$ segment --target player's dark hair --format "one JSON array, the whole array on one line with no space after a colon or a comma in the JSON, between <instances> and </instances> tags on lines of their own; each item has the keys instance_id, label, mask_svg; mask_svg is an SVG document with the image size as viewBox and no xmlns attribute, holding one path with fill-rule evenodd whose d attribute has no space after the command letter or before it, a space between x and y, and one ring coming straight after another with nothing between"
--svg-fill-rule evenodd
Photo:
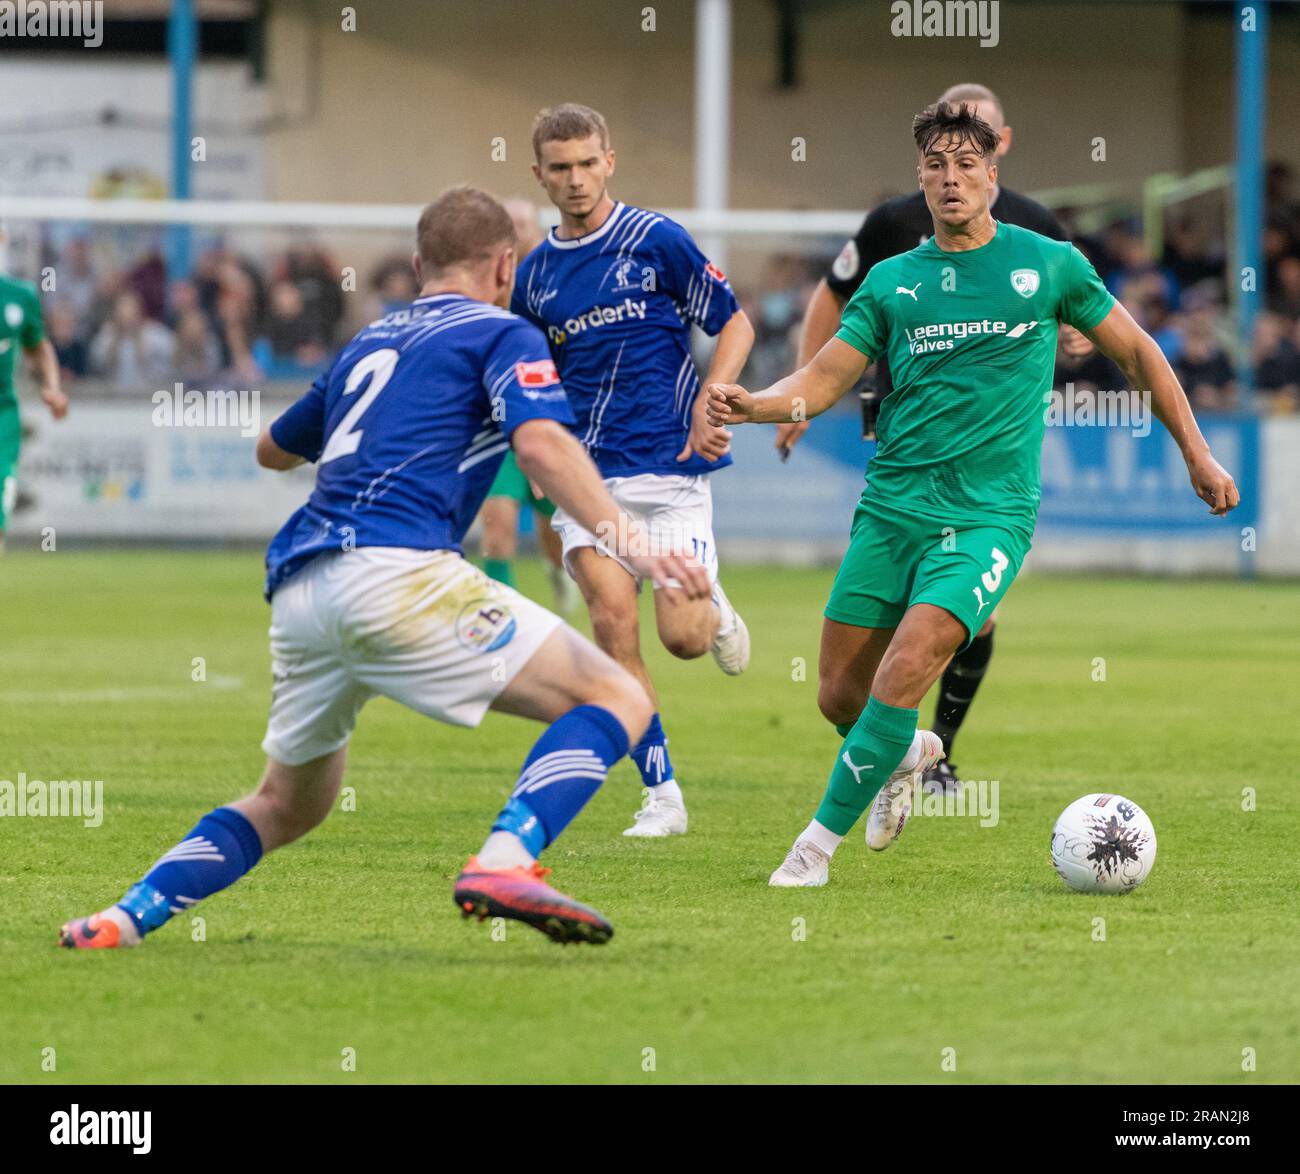
<instances>
[{"instance_id":1,"label":"player's dark hair","mask_svg":"<svg viewBox=\"0 0 1300 1174\"><path fill-rule=\"evenodd\" d=\"M459 186L448 189L423 209L417 226L417 248L423 269L433 274L454 266L471 265L489 259L504 245L516 242L513 221L502 205L488 193L470 186Z\"/></svg>"},{"instance_id":2,"label":"player's dark hair","mask_svg":"<svg viewBox=\"0 0 1300 1174\"><path fill-rule=\"evenodd\" d=\"M962 103L939 102L927 107L914 117L912 128L918 150L925 156L940 140L948 140L954 145L969 143L978 149L983 156L988 157L995 155L1000 139L990 125L978 117L973 106Z\"/></svg>"},{"instance_id":3,"label":"player's dark hair","mask_svg":"<svg viewBox=\"0 0 1300 1174\"><path fill-rule=\"evenodd\" d=\"M987 87L978 83L958 83L945 90L936 101L954 104L962 102L973 103L987 103L996 108L999 117L1005 121L1005 112L997 95Z\"/></svg>"},{"instance_id":4,"label":"player's dark hair","mask_svg":"<svg viewBox=\"0 0 1300 1174\"><path fill-rule=\"evenodd\" d=\"M540 162L542 145L547 142L583 139L598 134L602 150L609 150L609 132L605 119L598 111L583 105L572 103L566 103L541 110L533 121L532 142L535 158Z\"/></svg>"}]
</instances>

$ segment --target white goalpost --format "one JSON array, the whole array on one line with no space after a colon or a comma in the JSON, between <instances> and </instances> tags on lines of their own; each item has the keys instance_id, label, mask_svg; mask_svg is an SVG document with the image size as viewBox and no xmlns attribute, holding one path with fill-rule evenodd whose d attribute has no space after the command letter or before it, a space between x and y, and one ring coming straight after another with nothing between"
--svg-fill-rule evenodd
<instances>
[{"instance_id":1,"label":"white goalpost","mask_svg":"<svg viewBox=\"0 0 1300 1174\"><path fill-rule=\"evenodd\" d=\"M302 202L106 199L83 197L31 197L0 195L0 220L48 222L236 227L321 228L413 230L421 205ZM659 210L696 235L719 234L744 238L793 236L850 235L859 227L865 210L794 211L689 208ZM541 223L549 227L559 222L554 208L538 209Z\"/></svg>"}]
</instances>

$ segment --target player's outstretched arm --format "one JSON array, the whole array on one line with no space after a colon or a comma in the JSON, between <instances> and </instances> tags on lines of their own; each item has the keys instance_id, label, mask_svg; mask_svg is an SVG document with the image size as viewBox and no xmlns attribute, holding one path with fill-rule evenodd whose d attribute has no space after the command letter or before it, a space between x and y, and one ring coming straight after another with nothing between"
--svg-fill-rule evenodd
<instances>
[{"instance_id":1,"label":"player's outstretched arm","mask_svg":"<svg viewBox=\"0 0 1300 1174\"><path fill-rule=\"evenodd\" d=\"M771 423L807 420L825 411L841 398L860 378L868 363L868 357L839 338L832 338L816 354L811 361L764 391L752 394L737 384L713 384L708 387L707 415L710 424L715 427L743 423Z\"/></svg>"},{"instance_id":2,"label":"player's outstretched arm","mask_svg":"<svg viewBox=\"0 0 1300 1174\"><path fill-rule=\"evenodd\" d=\"M1123 305L1117 302L1102 321L1085 333L1097 347L1120 367L1133 389L1150 394L1151 408L1177 444L1184 458L1194 490L1211 508L1211 513L1222 516L1239 504L1240 496L1233 478L1212 456L1208 445L1200 431L1187 398L1170 365L1156 342L1137 324Z\"/></svg>"},{"instance_id":3,"label":"player's outstretched arm","mask_svg":"<svg viewBox=\"0 0 1300 1174\"><path fill-rule=\"evenodd\" d=\"M807 365L827 342L833 337L838 329L845 302L828 284L824 277L819 283L810 300L801 325L796 362L799 367ZM786 457L809 427L807 420L778 424L776 428L776 447Z\"/></svg>"},{"instance_id":4,"label":"player's outstretched arm","mask_svg":"<svg viewBox=\"0 0 1300 1174\"><path fill-rule=\"evenodd\" d=\"M582 446L562 424L550 419L533 419L518 425L510 436L519 469L553 501L599 539L609 553L616 554L660 588L679 588L691 599L707 598L712 592L707 572L695 557L679 551L654 552L643 526L619 509L610 496L598 470Z\"/></svg>"}]
</instances>

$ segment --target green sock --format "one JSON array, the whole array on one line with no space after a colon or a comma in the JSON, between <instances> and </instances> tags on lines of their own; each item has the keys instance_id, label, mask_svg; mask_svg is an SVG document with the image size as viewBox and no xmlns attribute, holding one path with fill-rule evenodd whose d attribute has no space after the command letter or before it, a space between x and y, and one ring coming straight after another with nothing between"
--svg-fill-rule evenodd
<instances>
[{"instance_id":1,"label":"green sock","mask_svg":"<svg viewBox=\"0 0 1300 1174\"><path fill-rule=\"evenodd\" d=\"M862 715L845 738L830 776L826 792L814 818L838 836L847 834L906 755L917 729L918 711L890 706L872 696Z\"/></svg>"},{"instance_id":2,"label":"green sock","mask_svg":"<svg viewBox=\"0 0 1300 1174\"><path fill-rule=\"evenodd\" d=\"M512 588L516 586L513 573L513 568L511 560L484 558L484 571L490 577Z\"/></svg>"},{"instance_id":3,"label":"green sock","mask_svg":"<svg viewBox=\"0 0 1300 1174\"><path fill-rule=\"evenodd\" d=\"M835 724L836 731L842 739L847 737L854 727L854 722Z\"/></svg>"}]
</instances>

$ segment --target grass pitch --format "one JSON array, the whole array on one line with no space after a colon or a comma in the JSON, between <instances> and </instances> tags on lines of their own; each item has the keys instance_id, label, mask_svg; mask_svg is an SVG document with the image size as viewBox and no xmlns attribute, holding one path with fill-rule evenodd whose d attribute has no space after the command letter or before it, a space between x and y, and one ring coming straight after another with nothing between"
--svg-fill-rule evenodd
<instances>
[{"instance_id":1,"label":"grass pitch","mask_svg":"<svg viewBox=\"0 0 1300 1174\"><path fill-rule=\"evenodd\" d=\"M993 666L953 755L967 778L999 781L999 819L917 817L890 852L869 855L858 827L837 854L826 890L769 890L765 881L816 806L838 742L814 708L818 633L830 572L729 568L725 580L755 639L751 671L731 681L708 660L683 665L645 641L692 820L689 836L647 843L620 837L639 801L635 769L625 761L547 858L559 884L608 913L617 929L610 946L559 948L525 926L461 923L449 889L466 855L477 848L539 727L491 715L478 733L445 728L379 700L365 709L350 752L354 810L337 810L314 835L269 857L244 881L200 906L202 933L181 915L134 952L65 952L54 948L59 922L110 903L208 810L250 789L258 779L270 673L256 554L122 552L11 554L0 561L0 779L103 779L103 826L68 818L0 818L0 1080L17 1082L834 1081L1282 1082L1300 1079L1300 922L1295 864L1300 653L1294 585L1025 577L1004 605ZM1054 817L1076 796L1111 789L1137 800L1155 820L1160 852L1150 879L1124 898L1071 894L1051 870L1047 848ZM546 601L541 568L524 564L523 588Z\"/></svg>"}]
</instances>

